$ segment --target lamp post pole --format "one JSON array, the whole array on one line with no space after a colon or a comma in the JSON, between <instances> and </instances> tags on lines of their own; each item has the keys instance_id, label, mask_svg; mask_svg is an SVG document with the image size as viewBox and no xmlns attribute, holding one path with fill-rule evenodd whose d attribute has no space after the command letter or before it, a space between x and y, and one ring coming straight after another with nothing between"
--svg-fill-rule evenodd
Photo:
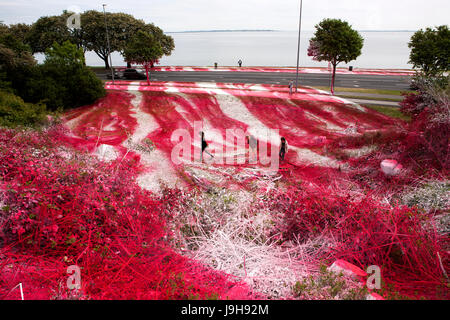
<instances>
[{"instance_id":1,"label":"lamp post pole","mask_svg":"<svg viewBox=\"0 0 450 320\"><path fill-rule=\"evenodd\" d=\"M106 12L105 10L106 4L103 4L104 19L105 21L106 33L108 49L108 53L110 64L111 73L113 85L115 84L114 74L114 70L112 64L111 52L110 45L109 35L108 30L108 26L106 16Z\"/></svg>"},{"instance_id":2,"label":"lamp post pole","mask_svg":"<svg viewBox=\"0 0 450 320\"><path fill-rule=\"evenodd\" d=\"M299 25L298 44L297 61L296 80L296 87L295 91L297 94L298 90L299 70L299 62L300 54L301 32L302 6L302 0L300 0L300 10L299 21Z\"/></svg>"}]
</instances>

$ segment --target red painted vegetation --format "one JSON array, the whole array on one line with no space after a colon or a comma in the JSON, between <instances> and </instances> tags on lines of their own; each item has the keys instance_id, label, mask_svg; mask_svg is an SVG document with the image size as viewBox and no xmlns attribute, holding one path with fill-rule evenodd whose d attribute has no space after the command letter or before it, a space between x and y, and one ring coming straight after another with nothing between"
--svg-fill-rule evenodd
<instances>
[{"instance_id":1,"label":"red painted vegetation","mask_svg":"<svg viewBox=\"0 0 450 320\"><path fill-rule=\"evenodd\" d=\"M344 259L364 269L372 265L380 266L384 283L382 293L386 294L386 288L390 287L389 291L396 291L410 297L424 297L430 299L450 299L445 278L439 262L438 254L445 257L444 266L449 271L450 264L444 248L449 245L448 238L437 234L428 216L421 211L403 206L392 207L369 195L358 201L347 195L331 191L327 185L316 184L316 187L305 186L300 188L295 187L272 195L267 204L272 211L284 213L282 222L278 225L284 240L300 239L300 241L321 237L333 244L323 254L322 258L331 263L337 259Z\"/></svg>"},{"instance_id":2,"label":"red painted vegetation","mask_svg":"<svg viewBox=\"0 0 450 320\"><path fill-rule=\"evenodd\" d=\"M170 234L165 227L174 206L184 200L181 191L166 189L160 198L140 189L134 181L140 170L138 155L106 164L90 159L88 163L81 161L68 161L58 154L58 144L69 142L76 147L92 151L100 144L110 144L125 152L120 145L138 128L131 110L131 93L114 91L94 105L72 111L65 120L79 119L72 132L74 136L52 131L47 139L38 134L18 134L13 131L1 130L0 177L4 201L0 221L5 234L0 236L3 243L0 253L0 296L9 299L17 298L17 291L8 292L21 281L29 298L69 298L65 284L67 267L75 264L82 267L83 279L82 297L96 299L181 299L193 296L226 298L230 289L241 288L231 298L250 298L247 289L223 274L211 271L195 262L177 255L164 241ZM290 146L308 149L349 166L344 170L327 167L288 165L290 170L278 172L283 175L278 187L265 194L264 207L281 216L272 232L281 234L280 242L296 239L302 241L319 237L330 242L330 247L317 258L331 263L336 259L343 259L364 269L371 265L381 266L384 282L409 297L449 298L444 276L438 257L442 257L444 270L450 270L449 240L437 233L427 213L400 205L392 207L384 201L384 195L402 188L421 176L417 170L399 177L386 177L379 171L380 162L387 158L402 160L406 127L404 123L366 109L362 111L323 95L313 96L308 100L285 100L269 92L250 93L244 85L233 91L222 84L225 91L236 95L251 114L268 128L280 130L280 135L286 137ZM169 161L173 145L170 139L174 129L185 129L193 133L193 122L206 120L210 126L225 134L226 129L248 129L249 124L228 117L222 110L216 97L199 88L177 88L185 94L152 91L166 90L164 83L142 93L142 110L152 116L160 127L147 135ZM344 155L343 148L359 148L374 144L382 147L379 151L355 158ZM228 173L224 173L230 186L248 189L254 178L238 181ZM351 135L327 128L327 123L345 129L351 124L356 124L359 135ZM246 166L234 166L237 173ZM408 169L414 169L412 162L407 165ZM285 96L287 88L280 89ZM312 90L307 94L318 94Z\"/></svg>"},{"instance_id":3,"label":"red painted vegetation","mask_svg":"<svg viewBox=\"0 0 450 320\"><path fill-rule=\"evenodd\" d=\"M93 299L149 299L226 298L228 290L234 287L236 283L226 275L211 270L177 254L163 241L169 234L165 227L166 219L170 219L171 213L168 206L178 194L168 191L162 200L138 187L134 181L136 164L133 160L117 161L108 164L96 161L83 154L69 161L59 154L60 132L53 130L47 134L27 133L1 129L0 134L0 167L2 202L0 217L1 236L0 263L0 297L4 299L20 299L17 283L22 283L25 299L65 299L70 298ZM67 268L74 264L81 268L82 287L78 295L67 290ZM231 298L245 298L250 297L245 287L237 286Z\"/></svg>"}]
</instances>

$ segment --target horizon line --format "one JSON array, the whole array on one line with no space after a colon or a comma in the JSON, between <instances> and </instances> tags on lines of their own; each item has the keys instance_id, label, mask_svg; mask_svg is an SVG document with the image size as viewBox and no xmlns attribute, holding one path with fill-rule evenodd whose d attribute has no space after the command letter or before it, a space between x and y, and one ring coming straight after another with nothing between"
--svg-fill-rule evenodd
<instances>
[{"instance_id":1,"label":"horizon line","mask_svg":"<svg viewBox=\"0 0 450 320\"><path fill-rule=\"evenodd\" d=\"M211 32L211 33L215 32L219 33L232 32L296 32L299 30L286 30L266 29L213 29L209 30L188 30L176 31L172 31L164 32L168 34L179 33L204 33ZM359 32L415 32L418 30L404 30L398 29L400 30L392 29L374 29L372 30L356 30ZM304 32L313 32L316 30L304 30Z\"/></svg>"}]
</instances>

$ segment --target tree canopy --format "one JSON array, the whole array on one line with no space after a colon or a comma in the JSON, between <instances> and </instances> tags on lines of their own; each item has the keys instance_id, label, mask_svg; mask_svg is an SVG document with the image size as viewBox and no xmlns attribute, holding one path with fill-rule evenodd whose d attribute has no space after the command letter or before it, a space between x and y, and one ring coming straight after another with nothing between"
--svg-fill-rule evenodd
<instances>
[{"instance_id":1,"label":"tree canopy","mask_svg":"<svg viewBox=\"0 0 450 320\"><path fill-rule=\"evenodd\" d=\"M431 76L439 75L446 71L450 71L450 31L448 26L444 25L436 28L437 29L428 28L425 30L419 30L413 35L408 45L411 50L409 62L413 64L414 68L417 68L421 70L427 75L433 75Z\"/></svg>"},{"instance_id":2,"label":"tree canopy","mask_svg":"<svg viewBox=\"0 0 450 320\"><path fill-rule=\"evenodd\" d=\"M333 70L332 91L333 93L336 68L339 63L343 62L347 63L355 59L361 55L364 41L361 35L348 24L348 22L337 19L325 19L316 26L316 31L313 38L310 41L310 45L308 51L308 55L313 57L316 61L329 61L333 66Z\"/></svg>"},{"instance_id":3,"label":"tree canopy","mask_svg":"<svg viewBox=\"0 0 450 320\"><path fill-rule=\"evenodd\" d=\"M25 24L10 25L9 27L0 23L0 35L8 33L12 34L20 40L29 45L32 53L45 53L48 48L52 47L55 42L61 44L66 41L76 44L78 48L82 48L84 52L89 51L95 52L104 62L107 69L109 67L108 54L109 53L106 38L106 33L105 16L103 12L92 10L81 13L81 29L77 30L72 30L67 27L67 19L71 16L70 12L64 11L61 15L42 17L30 26ZM160 44L164 55L170 55L175 48L173 37L164 34L163 30L153 24L147 24L142 20L136 19L132 15L123 13L106 13L106 22L108 26L108 33L110 40L110 44L111 52L118 52L123 53L128 43L135 34L140 30L144 31L152 35L156 41Z\"/></svg>"},{"instance_id":4,"label":"tree canopy","mask_svg":"<svg viewBox=\"0 0 450 320\"><path fill-rule=\"evenodd\" d=\"M164 51L159 41L151 34L147 32L140 30L129 42L123 53L126 61L132 63L144 65L147 75L147 82L149 82L149 76L148 71L149 67L155 63L159 59L164 55Z\"/></svg>"},{"instance_id":5,"label":"tree canopy","mask_svg":"<svg viewBox=\"0 0 450 320\"><path fill-rule=\"evenodd\" d=\"M67 27L67 20L70 14L66 12L59 16L53 16L41 17L34 23L32 25L24 41L29 44L32 50L32 53L44 53L48 48L52 47L55 42L61 44L65 41L72 40L73 36L71 32Z\"/></svg>"}]
</instances>

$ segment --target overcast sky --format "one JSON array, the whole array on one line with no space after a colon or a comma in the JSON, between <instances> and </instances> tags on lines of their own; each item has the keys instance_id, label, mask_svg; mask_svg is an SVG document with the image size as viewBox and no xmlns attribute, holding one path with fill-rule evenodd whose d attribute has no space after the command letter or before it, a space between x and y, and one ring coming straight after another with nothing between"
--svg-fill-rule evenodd
<instances>
[{"instance_id":1,"label":"overcast sky","mask_svg":"<svg viewBox=\"0 0 450 320\"><path fill-rule=\"evenodd\" d=\"M165 32L191 30L254 29L293 30L298 28L299 5L300 0L146 0L77 0L0 0L0 21L9 24L22 22L31 23L37 20L40 16L60 14L64 9L79 8L83 11L93 9L102 10L102 4L106 2L108 11L129 13L148 22L152 22L161 27ZM326 18L340 18L346 20L358 30L417 30L425 27L449 24L450 1L445 0L303 0L303 30L313 30L315 24Z\"/></svg>"}]
</instances>

